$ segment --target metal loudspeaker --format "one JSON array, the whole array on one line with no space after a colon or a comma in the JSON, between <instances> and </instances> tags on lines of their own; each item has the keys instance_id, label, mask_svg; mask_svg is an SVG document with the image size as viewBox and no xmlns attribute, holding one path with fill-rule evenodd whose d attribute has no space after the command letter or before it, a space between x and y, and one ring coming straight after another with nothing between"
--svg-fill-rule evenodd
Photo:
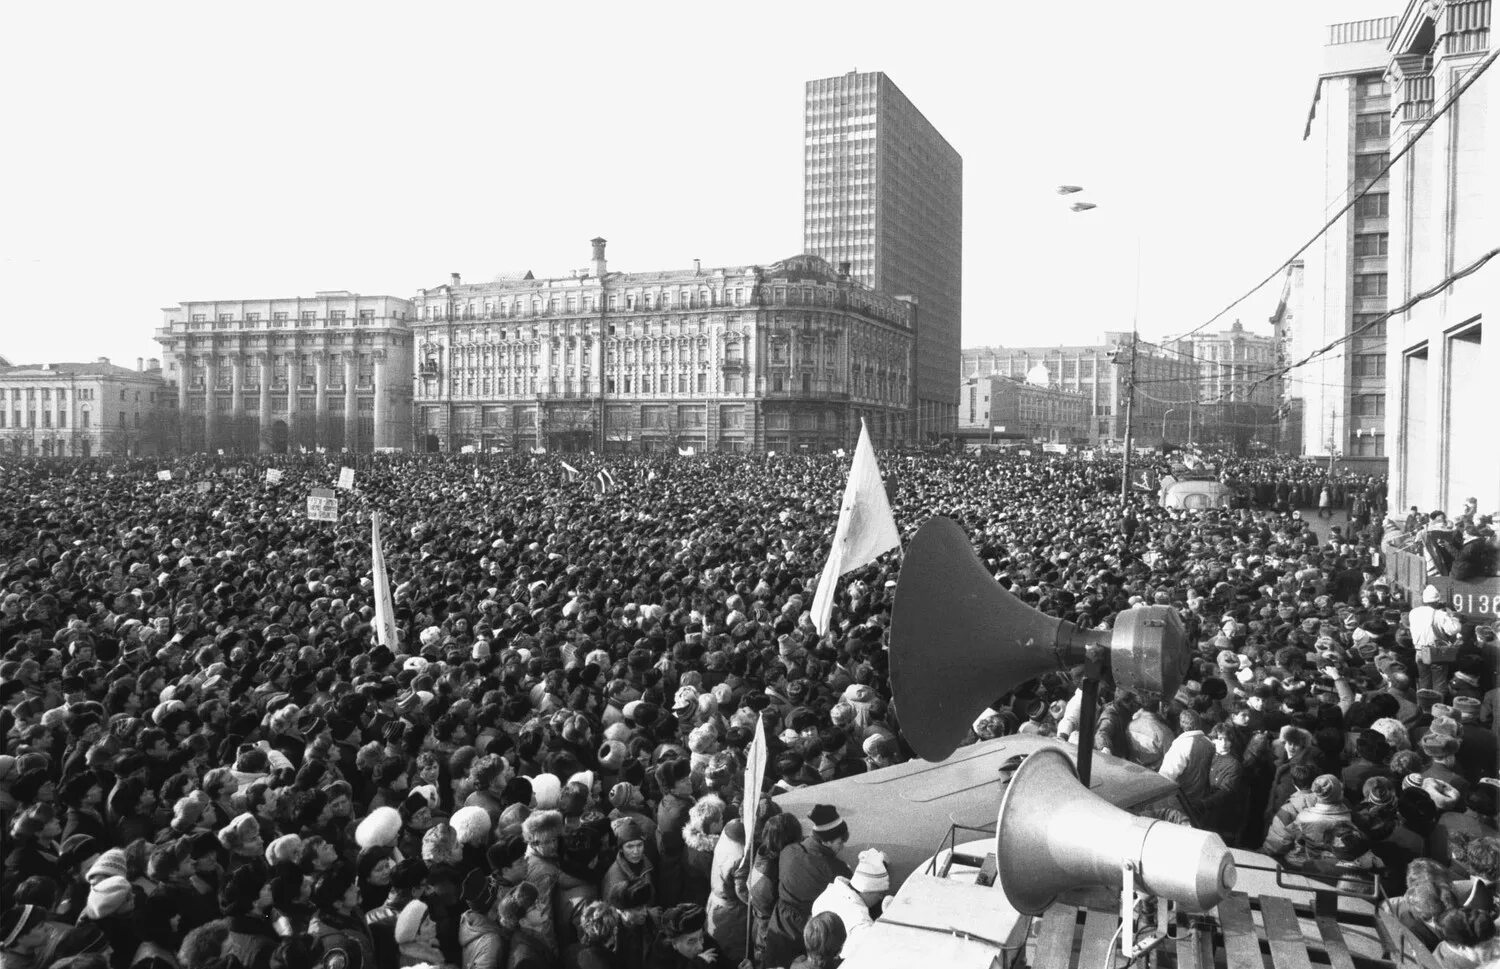
<instances>
[{"instance_id":1,"label":"metal loudspeaker","mask_svg":"<svg viewBox=\"0 0 1500 969\"><path fill-rule=\"evenodd\" d=\"M1058 749L1042 749L1029 756L1016 771L1001 802L995 835L1000 884L1012 906L1023 915L1039 915L1062 893L1086 887L1128 891L1137 886L1151 894L1199 912L1212 908L1234 887L1236 872L1231 853L1217 834L1174 823L1130 815L1082 786L1067 755Z\"/></svg>"},{"instance_id":2,"label":"metal loudspeaker","mask_svg":"<svg viewBox=\"0 0 1500 969\"><path fill-rule=\"evenodd\" d=\"M905 550L892 613L890 672L901 731L920 758L935 762L948 757L964 740L975 717L996 698L1045 673L1084 663L1094 677L1108 664L1117 686L1147 693L1170 693L1176 691L1186 653L1181 619L1168 607L1136 608L1120 614L1112 631L1086 630L1033 609L1003 589L975 555L963 529L950 519L935 516L924 523Z\"/></svg>"}]
</instances>

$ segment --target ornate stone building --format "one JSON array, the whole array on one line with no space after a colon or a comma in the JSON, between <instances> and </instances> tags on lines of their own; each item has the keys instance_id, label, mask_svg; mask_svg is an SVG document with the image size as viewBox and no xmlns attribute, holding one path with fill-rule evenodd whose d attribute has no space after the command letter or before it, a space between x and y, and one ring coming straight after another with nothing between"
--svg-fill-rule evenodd
<instances>
[{"instance_id":1,"label":"ornate stone building","mask_svg":"<svg viewBox=\"0 0 1500 969\"><path fill-rule=\"evenodd\" d=\"M389 296L363 296L345 291L327 291L308 298L187 302L164 309L165 320L156 337L164 352L166 380L175 386L180 446L183 450L274 451L303 448L366 452L381 448L407 448L411 442L411 301Z\"/></svg>"},{"instance_id":2,"label":"ornate stone building","mask_svg":"<svg viewBox=\"0 0 1500 969\"><path fill-rule=\"evenodd\" d=\"M1063 389L1054 382L1046 366L1039 363L1028 372L1024 380L1005 375L992 375L968 377L960 391L960 429L988 431L992 436L1050 443L1072 444L1090 442L1091 410L1090 403L1081 392Z\"/></svg>"},{"instance_id":3,"label":"ornate stone building","mask_svg":"<svg viewBox=\"0 0 1500 969\"><path fill-rule=\"evenodd\" d=\"M557 279L507 273L485 283L466 283L455 273L448 284L424 290L415 298L415 434L419 450L504 447L647 452L689 447L732 452L818 450L853 446L863 416L877 445L906 441L912 397L914 305L853 282L817 256L800 255L772 265L625 273L607 271L604 239L594 239L592 265Z\"/></svg>"},{"instance_id":4,"label":"ornate stone building","mask_svg":"<svg viewBox=\"0 0 1500 969\"><path fill-rule=\"evenodd\" d=\"M167 396L158 362L138 360L136 369L118 366L102 356L93 362L67 362L12 366L0 363L0 455L19 457L68 457L121 456L157 453L173 446L162 409Z\"/></svg>"}]
</instances>

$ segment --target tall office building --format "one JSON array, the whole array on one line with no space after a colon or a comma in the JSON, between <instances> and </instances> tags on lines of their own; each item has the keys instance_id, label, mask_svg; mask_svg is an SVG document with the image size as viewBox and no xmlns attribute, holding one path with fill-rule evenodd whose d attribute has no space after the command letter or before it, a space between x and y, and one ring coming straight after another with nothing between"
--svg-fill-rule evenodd
<instances>
[{"instance_id":1,"label":"tall office building","mask_svg":"<svg viewBox=\"0 0 1500 969\"><path fill-rule=\"evenodd\" d=\"M854 280L885 294L915 298L917 331L912 414L916 439L956 432L961 350L962 158L885 74L852 72L842 76L807 82L805 92L804 198L804 250L841 269L846 263Z\"/></svg>"},{"instance_id":2,"label":"tall office building","mask_svg":"<svg viewBox=\"0 0 1500 969\"><path fill-rule=\"evenodd\" d=\"M1338 348L1289 373L1288 396L1301 402L1304 455L1341 458L1347 465L1377 472L1386 470L1386 323L1377 321L1387 309L1390 178L1378 175L1387 163L1391 128L1391 104L1387 46L1398 21L1394 16L1330 25L1324 60L1305 134L1320 154L1323 210L1334 212L1353 195L1369 187L1368 193L1305 254L1304 314L1291 335L1291 357L1296 361L1323 347L1347 339Z\"/></svg>"}]
</instances>

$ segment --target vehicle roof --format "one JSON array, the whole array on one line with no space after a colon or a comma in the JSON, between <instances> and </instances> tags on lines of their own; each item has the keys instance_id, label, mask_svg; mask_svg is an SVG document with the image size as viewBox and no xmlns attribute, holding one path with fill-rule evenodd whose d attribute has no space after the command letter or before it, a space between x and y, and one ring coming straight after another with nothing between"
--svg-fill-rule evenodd
<instances>
[{"instance_id":1,"label":"vehicle roof","mask_svg":"<svg viewBox=\"0 0 1500 969\"><path fill-rule=\"evenodd\" d=\"M916 760L884 769L780 794L774 798L781 808L805 820L815 804L832 804L849 826L849 841L840 857L853 868L862 849L875 846L885 854L893 890L924 861L938 853L953 824L993 832L1000 802L1011 773L1000 769L1008 761L1048 746L1060 749L1076 762L1076 748L1060 740L1029 735L1014 735L963 747L940 764ZM1093 756L1090 789L1116 806L1131 812L1177 792L1177 784L1144 767L1097 752ZM958 842L973 841L974 831L958 832Z\"/></svg>"}]
</instances>

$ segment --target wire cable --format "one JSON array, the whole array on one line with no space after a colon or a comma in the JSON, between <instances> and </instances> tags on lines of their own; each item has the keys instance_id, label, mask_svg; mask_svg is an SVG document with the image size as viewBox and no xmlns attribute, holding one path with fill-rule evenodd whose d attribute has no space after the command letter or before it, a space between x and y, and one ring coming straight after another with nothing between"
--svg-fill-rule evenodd
<instances>
[{"instance_id":1,"label":"wire cable","mask_svg":"<svg viewBox=\"0 0 1500 969\"><path fill-rule=\"evenodd\" d=\"M1180 340L1200 332L1217 321L1277 277L1294 261L1309 249L1369 193L1380 179L1390 172L1396 163L1413 149L1421 138L1454 106L1462 95L1484 74L1500 55L1500 45L1496 46L1451 92L1440 108L1433 112L1395 154L1391 155L1380 171L1370 178L1368 184L1332 215L1316 233L1256 285L1201 324L1169 340Z\"/></svg>"}]
</instances>

